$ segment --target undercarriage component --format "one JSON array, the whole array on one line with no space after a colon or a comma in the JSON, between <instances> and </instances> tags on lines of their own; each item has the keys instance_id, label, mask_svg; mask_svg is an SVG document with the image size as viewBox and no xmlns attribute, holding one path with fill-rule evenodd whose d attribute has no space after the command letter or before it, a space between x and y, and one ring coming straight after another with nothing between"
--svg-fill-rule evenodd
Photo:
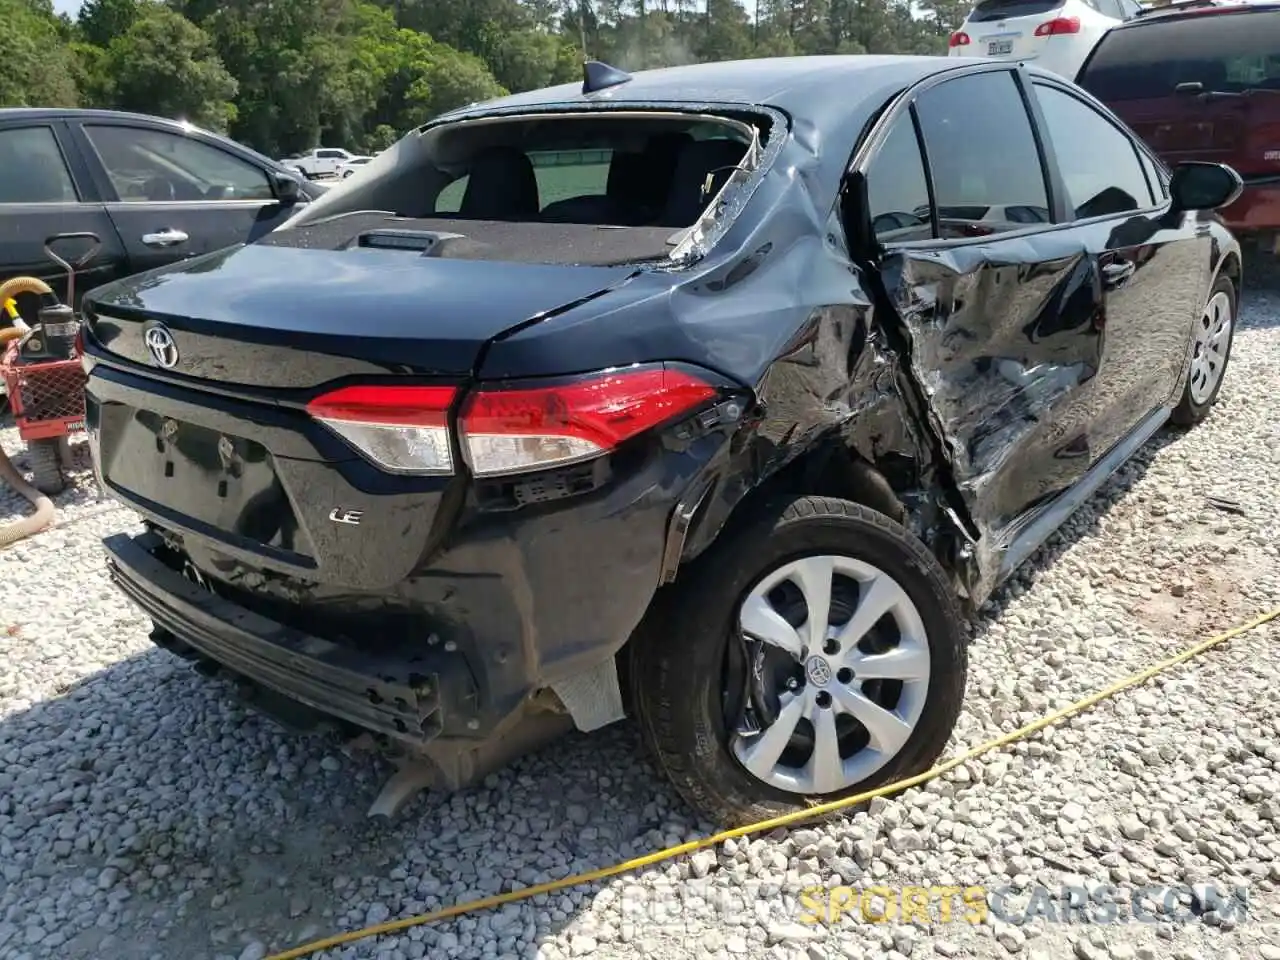
<instances>
[{"instance_id":1,"label":"undercarriage component","mask_svg":"<svg viewBox=\"0 0 1280 960\"><path fill-rule=\"evenodd\" d=\"M611 655L595 667L552 685L552 689L569 713L578 729L584 732L592 731L624 718L625 714L618 679L615 659Z\"/></svg>"},{"instance_id":2,"label":"undercarriage component","mask_svg":"<svg viewBox=\"0 0 1280 960\"><path fill-rule=\"evenodd\" d=\"M393 818L422 790L430 789L451 792L470 786L519 757L542 747L571 730L575 724L567 714L545 711L534 702L500 733L478 743L457 739L437 740L392 757L391 761L397 768L368 809L367 816ZM372 738L363 736L347 745L353 750L365 748L373 743Z\"/></svg>"},{"instance_id":3,"label":"undercarriage component","mask_svg":"<svg viewBox=\"0 0 1280 960\"><path fill-rule=\"evenodd\" d=\"M199 654L288 698L355 725L409 744L425 742L443 734L449 696L465 703L471 695L469 675L445 660L426 660L413 671L394 656L379 657L288 628L235 606L169 567L152 554L161 541L152 534L135 539L120 535L105 540L113 581L163 628ZM452 711L466 730L461 707Z\"/></svg>"}]
</instances>

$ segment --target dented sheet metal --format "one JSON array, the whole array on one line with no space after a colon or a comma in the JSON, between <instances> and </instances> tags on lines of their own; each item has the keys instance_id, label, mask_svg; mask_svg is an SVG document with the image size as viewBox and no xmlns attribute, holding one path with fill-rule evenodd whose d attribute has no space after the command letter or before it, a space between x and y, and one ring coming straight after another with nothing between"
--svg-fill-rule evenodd
<instances>
[{"instance_id":1,"label":"dented sheet metal","mask_svg":"<svg viewBox=\"0 0 1280 960\"><path fill-rule=\"evenodd\" d=\"M1094 267L1082 249L1058 251L1046 260L1024 243L1026 251L972 247L921 255L901 253L892 257L883 276L911 343L912 371L925 395L951 465L957 488L981 535L996 532L1042 498L1064 490L1088 469L1088 435L1082 400L1099 367L1103 352L1102 308ZM1022 451L1039 446L1047 456L1025 461Z\"/></svg>"},{"instance_id":2,"label":"dented sheet metal","mask_svg":"<svg viewBox=\"0 0 1280 960\"><path fill-rule=\"evenodd\" d=\"M775 492L815 492L854 498L902 520L938 555L960 594L980 603L1024 548L1030 521L1108 468L1107 454L1140 431L1180 387L1189 332L1222 253L1210 227L1164 213L955 241L855 254L848 249L841 188L878 116L893 114L925 67L897 62L864 71L857 96L817 96L818 73L798 84L784 66L761 63L718 66L716 85L693 92L674 74L659 71L595 94L567 86L464 109L422 128L542 112L671 111L752 119L764 133L695 225L673 240L667 259L636 263L626 280L565 310L538 314L489 341L474 375L485 380L561 375L567 355L581 371L662 360L695 364L730 378L744 388L727 443L691 440L666 545L661 580L670 581L679 563L698 556L736 512ZM836 77L841 65L814 61L812 69Z\"/></svg>"},{"instance_id":3,"label":"dented sheet metal","mask_svg":"<svg viewBox=\"0 0 1280 960\"><path fill-rule=\"evenodd\" d=\"M1138 214L1125 221L928 251L900 250L885 257L880 276L910 345L910 371L925 400L931 430L941 442L939 472L947 474L963 508L954 515L975 536L967 575L969 596L981 600L999 580L1004 552L1015 548L1031 517L1106 465L1103 458L1173 397L1181 382L1181 364L1191 324L1198 315L1211 254L1208 240L1153 217Z\"/></svg>"}]
</instances>

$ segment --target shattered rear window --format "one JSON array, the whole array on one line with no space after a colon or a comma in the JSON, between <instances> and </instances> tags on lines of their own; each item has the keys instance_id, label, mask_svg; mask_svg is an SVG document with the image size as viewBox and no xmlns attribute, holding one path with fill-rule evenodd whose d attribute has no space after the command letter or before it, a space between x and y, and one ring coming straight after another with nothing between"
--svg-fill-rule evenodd
<instances>
[{"instance_id":1,"label":"shattered rear window","mask_svg":"<svg viewBox=\"0 0 1280 960\"><path fill-rule=\"evenodd\" d=\"M334 188L286 227L308 227L324 220L372 211L466 238L467 244L452 243L452 251L466 250L469 258L581 263L585 250L599 244L622 262L682 259L699 251L707 236L708 221L727 216L725 200L758 169L772 123L768 116L752 113L718 115L617 109L461 119L411 134L369 165L368 172L356 182ZM526 237L531 247L522 255L516 237ZM559 247L547 246L553 235ZM708 216L714 202L720 209Z\"/></svg>"}]
</instances>

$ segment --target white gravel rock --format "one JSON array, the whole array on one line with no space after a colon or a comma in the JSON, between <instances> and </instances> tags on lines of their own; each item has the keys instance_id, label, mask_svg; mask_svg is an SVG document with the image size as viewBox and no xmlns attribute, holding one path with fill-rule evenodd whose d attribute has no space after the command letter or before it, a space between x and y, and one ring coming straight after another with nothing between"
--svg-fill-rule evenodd
<instances>
[{"instance_id":1,"label":"white gravel rock","mask_svg":"<svg viewBox=\"0 0 1280 960\"><path fill-rule=\"evenodd\" d=\"M645 762L629 724L566 740L455 796L425 795L392 825L362 819L387 769L371 759L345 759L325 740L296 737L244 709L225 682L203 678L147 641L148 622L106 581L99 538L138 526L132 514L99 498L83 468L59 503L58 526L0 554L0 577L9 589L0 605L0 957L19 959L254 957L328 934L605 865L708 832ZM940 780L830 823L731 841L688 859L495 910L324 951L324 958L799 958L1004 957L1162 960L1275 956L1280 906L1280 626L1268 625L1034 738L959 768ZM1280 294L1250 289L1221 402L1206 425L1188 433L1163 432L992 600L972 627L970 694L949 751L984 742L1280 602ZM927 922L863 923L856 895L832 928L808 923L803 895L826 885L988 887L987 922L971 923L959 897L946 924L934 899ZM1168 885L1179 920L1085 925L1030 914L1034 883L1048 887L1064 916L1063 887L1077 888L1090 909L1127 908L1137 890ZM1250 917L1241 920L1194 884L1248 890ZM1238 500L1242 515L1207 507L1209 493ZM19 515L21 503L0 492L0 523ZM0 442L16 454L16 433L1 420ZM995 917L996 902L1028 917Z\"/></svg>"}]
</instances>

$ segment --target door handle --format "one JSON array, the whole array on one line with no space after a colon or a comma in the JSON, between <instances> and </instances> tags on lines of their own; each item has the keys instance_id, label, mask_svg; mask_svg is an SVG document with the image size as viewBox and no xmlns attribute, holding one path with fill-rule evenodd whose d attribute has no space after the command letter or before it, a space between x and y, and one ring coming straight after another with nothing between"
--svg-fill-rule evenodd
<instances>
[{"instance_id":1,"label":"door handle","mask_svg":"<svg viewBox=\"0 0 1280 960\"><path fill-rule=\"evenodd\" d=\"M166 228L158 232L144 234L140 239L143 244L150 247L169 247L184 243L189 239L188 233L170 228Z\"/></svg>"},{"instance_id":2,"label":"door handle","mask_svg":"<svg viewBox=\"0 0 1280 960\"><path fill-rule=\"evenodd\" d=\"M1136 265L1131 261L1115 261L1102 267L1101 272L1105 287L1110 288L1116 287L1127 281L1136 272Z\"/></svg>"}]
</instances>

